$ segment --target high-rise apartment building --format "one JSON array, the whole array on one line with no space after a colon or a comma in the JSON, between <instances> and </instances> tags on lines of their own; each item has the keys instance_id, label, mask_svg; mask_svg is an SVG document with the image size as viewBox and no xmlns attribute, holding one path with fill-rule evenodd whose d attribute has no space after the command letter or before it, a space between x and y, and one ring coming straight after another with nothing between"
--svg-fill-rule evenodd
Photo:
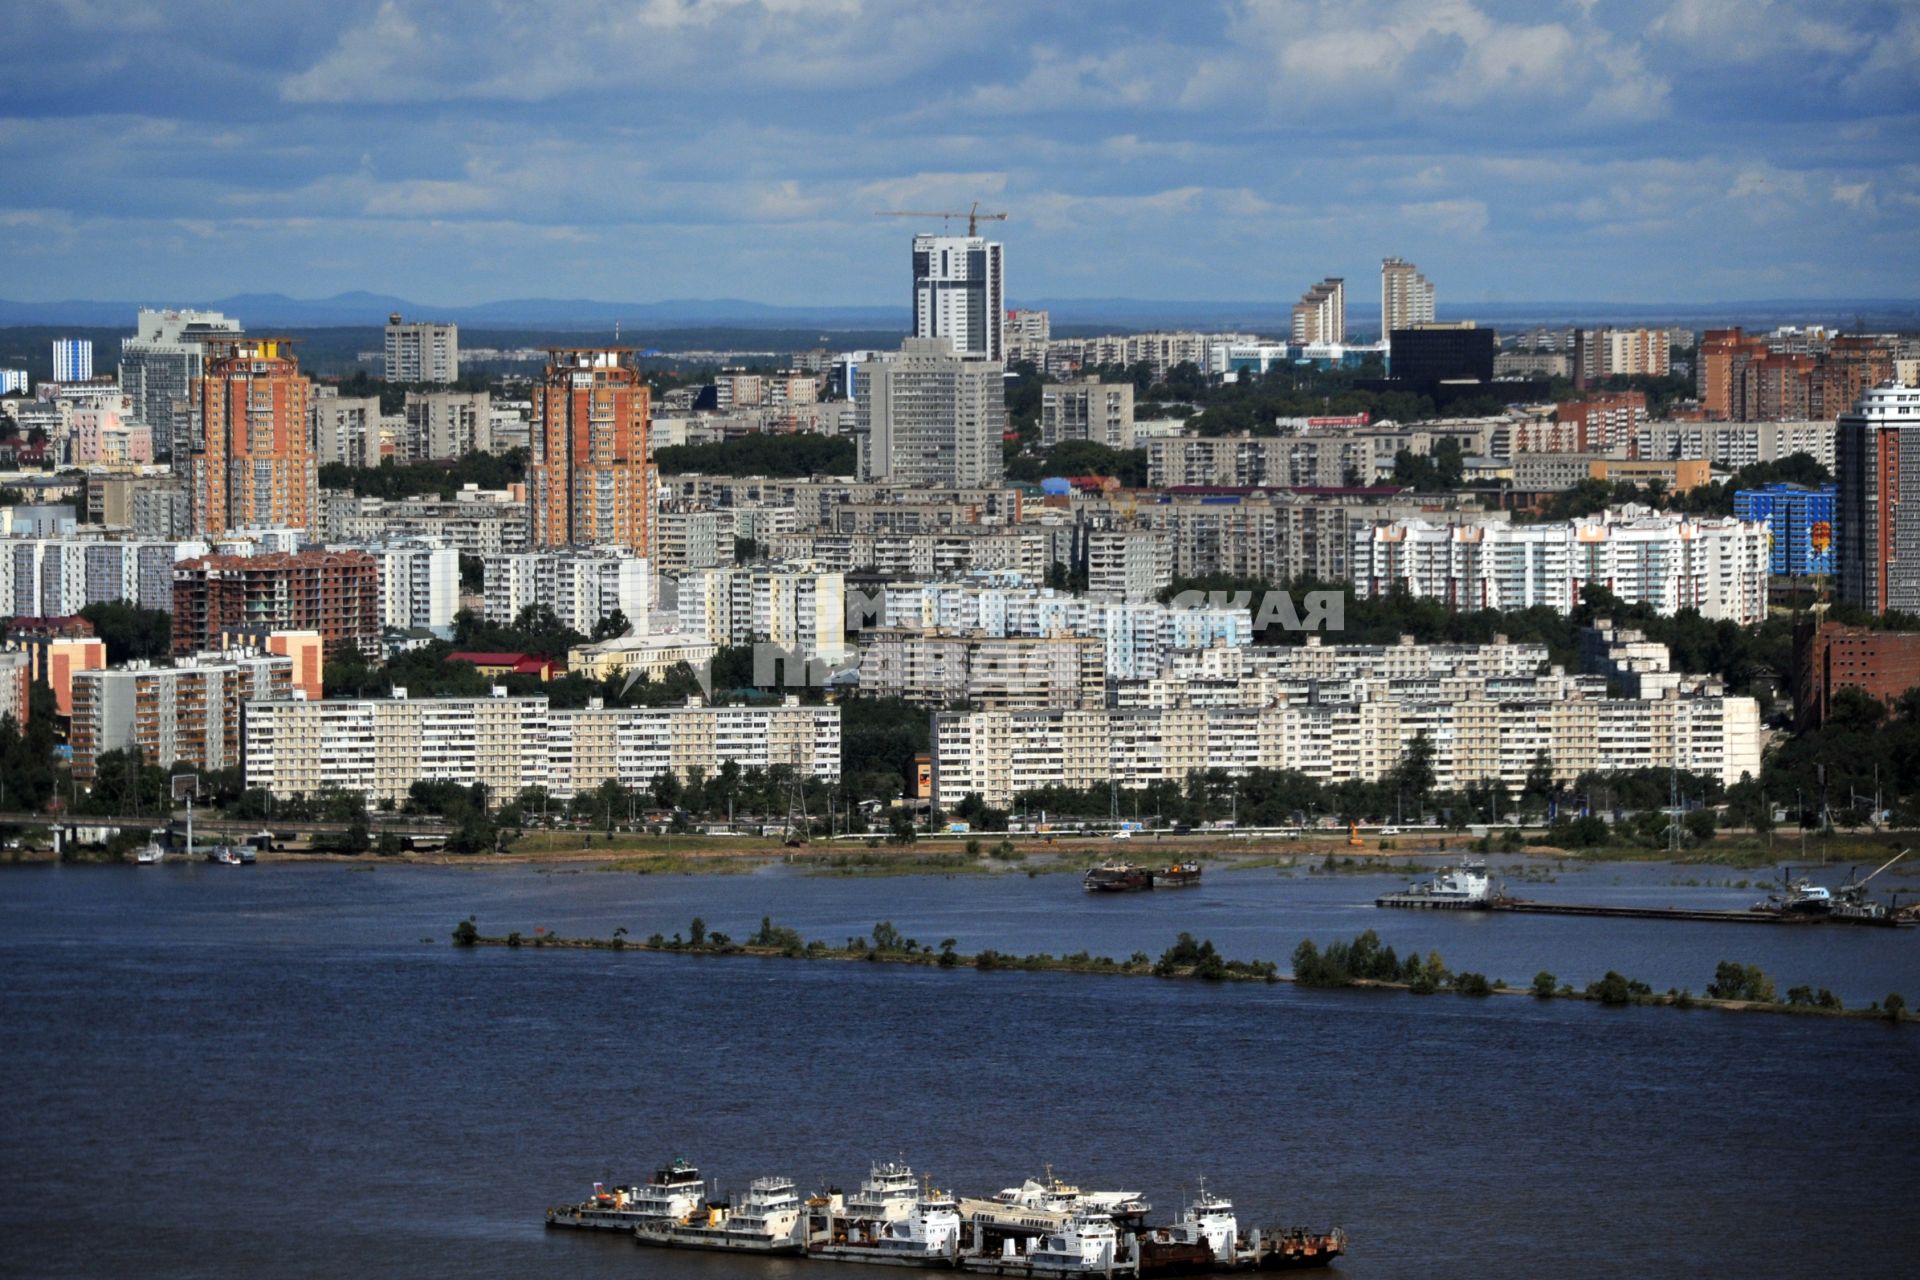
<instances>
[{"instance_id":1,"label":"high-rise apartment building","mask_svg":"<svg viewBox=\"0 0 1920 1280\"><path fill-rule=\"evenodd\" d=\"M317 481L309 434L310 381L302 375L287 339L219 337L207 341L204 373L198 383L196 425L187 462L191 533L207 537L250 526L283 526L310 530L317 519Z\"/></svg>"},{"instance_id":2,"label":"high-rise apartment building","mask_svg":"<svg viewBox=\"0 0 1920 1280\"><path fill-rule=\"evenodd\" d=\"M957 356L944 336L906 339L897 358L864 370L856 402L856 431L860 439L862 477L899 486L998 484L1003 472L1002 440L1006 422L1002 369L996 359Z\"/></svg>"},{"instance_id":3,"label":"high-rise apartment building","mask_svg":"<svg viewBox=\"0 0 1920 1280\"><path fill-rule=\"evenodd\" d=\"M1436 317L1434 286L1412 264L1396 257L1384 259L1381 271L1381 335L1390 341L1395 330L1433 323Z\"/></svg>"},{"instance_id":4,"label":"high-rise apartment building","mask_svg":"<svg viewBox=\"0 0 1920 1280\"><path fill-rule=\"evenodd\" d=\"M1837 478L1836 540L1840 598L1877 614L1895 610L1920 612L1920 390L1890 384L1867 391L1853 409L1839 417L1836 448Z\"/></svg>"},{"instance_id":5,"label":"high-rise apartment building","mask_svg":"<svg viewBox=\"0 0 1920 1280\"><path fill-rule=\"evenodd\" d=\"M1292 341L1303 344L1330 344L1345 343L1346 337L1344 282L1342 278L1327 278L1309 289L1292 310Z\"/></svg>"},{"instance_id":6,"label":"high-rise apartment building","mask_svg":"<svg viewBox=\"0 0 1920 1280\"><path fill-rule=\"evenodd\" d=\"M389 316L385 332L385 377L388 382L451 384L459 375L458 325L407 321L397 312Z\"/></svg>"},{"instance_id":7,"label":"high-rise apartment building","mask_svg":"<svg viewBox=\"0 0 1920 1280\"><path fill-rule=\"evenodd\" d=\"M172 666L158 668L142 661L126 667L77 671L72 680L71 742L73 777L82 782L94 781L99 755L109 751L138 751L146 764L167 767L180 761L208 771L240 765L242 705L248 701L290 697L294 662L287 657L244 650L183 659Z\"/></svg>"},{"instance_id":8,"label":"high-rise apartment building","mask_svg":"<svg viewBox=\"0 0 1920 1280\"><path fill-rule=\"evenodd\" d=\"M334 386L318 386L313 389L310 408L316 465L341 464L356 467L378 467L383 459L380 403L378 397L342 397Z\"/></svg>"},{"instance_id":9,"label":"high-rise apartment building","mask_svg":"<svg viewBox=\"0 0 1920 1280\"><path fill-rule=\"evenodd\" d=\"M945 340L948 351L963 358L1001 362L1006 359L1005 330L1003 245L975 236L966 237L925 234L916 236L912 248L914 287L914 338Z\"/></svg>"},{"instance_id":10,"label":"high-rise apartment building","mask_svg":"<svg viewBox=\"0 0 1920 1280\"><path fill-rule=\"evenodd\" d=\"M531 547L614 545L646 557L651 552L654 470L648 460L649 389L619 348L558 348L550 350L544 378L533 390L529 483Z\"/></svg>"},{"instance_id":11,"label":"high-rise apartment building","mask_svg":"<svg viewBox=\"0 0 1920 1280\"><path fill-rule=\"evenodd\" d=\"M1135 445L1134 386L1131 382L1105 383L1090 379L1079 382L1048 385L1042 388L1041 442L1046 448L1065 441L1085 440L1116 449L1132 449Z\"/></svg>"},{"instance_id":12,"label":"high-rise apartment building","mask_svg":"<svg viewBox=\"0 0 1920 1280\"><path fill-rule=\"evenodd\" d=\"M217 648L223 630L248 627L318 632L330 659L352 648L370 656L378 652L384 607L378 561L361 551L209 555L179 562L173 570L171 649L178 656Z\"/></svg>"},{"instance_id":13,"label":"high-rise apartment building","mask_svg":"<svg viewBox=\"0 0 1920 1280\"><path fill-rule=\"evenodd\" d=\"M1616 376L1666 376L1670 371L1670 335L1665 329L1597 329L1574 331L1574 371L1581 383Z\"/></svg>"},{"instance_id":14,"label":"high-rise apartment building","mask_svg":"<svg viewBox=\"0 0 1920 1280\"><path fill-rule=\"evenodd\" d=\"M138 312L135 335L122 339L118 375L121 391L130 399L134 416L150 428L155 449L182 460L190 453L195 416L193 412L195 386L203 374L207 338L223 336L236 337L242 332L239 322L215 311L142 309Z\"/></svg>"},{"instance_id":15,"label":"high-rise apartment building","mask_svg":"<svg viewBox=\"0 0 1920 1280\"><path fill-rule=\"evenodd\" d=\"M489 392L440 391L423 393L409 391L404 404L406 455L409 461L451 461L476 452L495 452Z\"/></svg>"},{"instance_id":16,"label":"high-rise apartment building","mask_svg":"<svg viewBox=\"0 0 1920 1280\"><path fill-rule=\"evenodd\" d=\"M1013 309L1006 313L1006 358L1009 364L1026 361L1043 368L1046 362L1048 344L1051 340L1050 312L1044 309Z\"/></svg>"},{"instance_id":17,"label":"high-rise apartment building","mask_svg":"<svg viewBox=\"0 0 1920 1280\"><path fill-rule=\"evenodd\" d=\"M52 342L52 358L53 380L60 383L86 382L93 377L93 355L91 339L57 338Z\"/></svg>"}]
</instances>

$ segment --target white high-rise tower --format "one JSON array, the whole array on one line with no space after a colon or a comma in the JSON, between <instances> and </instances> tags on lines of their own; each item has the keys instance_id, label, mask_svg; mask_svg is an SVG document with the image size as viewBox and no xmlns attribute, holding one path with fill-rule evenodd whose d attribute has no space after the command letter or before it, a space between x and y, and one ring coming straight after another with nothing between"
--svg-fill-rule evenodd
<instances>
[{"instance_id":1,"label":"white high-rise tower","mask_svg":"<svg viewBox=\"0 0 1920 1280\"><path fill-rule=\"evenodd\" d=\"M1398 258L1383 259L1381 274L1381 337L1390 342L1393 331L1436 322L1434 286L1414 265Z\"/></svg>"},{"instance_id":2,"label":"white high-rise tower","mask_svg":"<svg viewBox=\"0 0 1920 1280\"><path fill-rule=\"evenodd\" d=\"M956 356L966 359L1005 360L1005 328L1003 246L980 237L921 234L913 242L914 306L914 338L947 338Z\"/></svg>"}]
</instances>

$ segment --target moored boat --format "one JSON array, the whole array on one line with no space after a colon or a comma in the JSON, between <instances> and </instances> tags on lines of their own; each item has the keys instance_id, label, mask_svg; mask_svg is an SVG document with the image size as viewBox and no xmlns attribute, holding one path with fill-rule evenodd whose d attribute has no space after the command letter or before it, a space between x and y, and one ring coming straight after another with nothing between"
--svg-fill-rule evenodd
<instances>
[{"instance_id":1,"label":"moored boat","mask_svg":"<svg viewBox=\"0 0 1920 1280\"><path fill-rule=\"evenodd\" d=\"M1154 876L1146 870L1129 863L1109 860L1087 870L1083 878L1083 888L1090 892L1128 892L1152 889Z\"/></svg>"},{"instance_id":2,"label":"moored boat","mask_svg":"<svg viewBox=\"0 0 1920 1280\"><path fill-rule=\"evenodd\" d=\"M696 1168L682 1159L656 1171L648 1182L635 1186L618 1185L610 1190L596 1181L593 1195L578 1205L547 1209L546 1222L551 1227L628 1231L645 1221L681 1221L705 1206L705 1186Z\"/></svg>"},{"instance_id":3,"label":"moored boat","mask_svg":"<svg viewBox=\"0 0 1920 1280\"><path fill-rule=\"evenodd\" d=\"M1170 865L1163 869L1157 869L1152 874L1152 881L1154 889L1188 887L1195 887L1201 883L1202 868L1198 862L1187 860Z\"/></svg>"},{"instance_id":4,"label":"moored boat","mask_svg":"<svg viewBox=\"0 0 1920 1280\"><path fill-rule=\"evenodd\" d=\"M1406 890L1386 894L1376 899L1376 906L1386 908L1473 910L1490 909L1499 896L1483 862L1475 860L1438 872L1429 881L1412 884Z\"/></svg>"},{"instance_id":5,"label":"moored boat","mask_svg":"<svg viewBox=\"0 0 1920 1280\"><path fill-rule=\"evenodd\" d=\"M805 1249L805 1209L789 1177L764 1177L755 1179L739 1202L726 1205L709 1204L686 1220L656 1220L639 1223L633 1228L636 1242L644 1245L767 1253L802 1253Z\"/></svg>"},{"instance_id":6,"label":"moored boat","mask_svg":"<svg viewBox=\"0 0 1920 1280\"><path fill-rule=\"evenodd\" d=\"M865 1231L849 1222L846 1237L811 1246L810 1255L829 1260L884 1265L958 1268L962 1236L962 1223L956 1200L950 1193L928 1188L915 1198L906 1215L886 1222L873 1231Z\"/></svg>"}]
</instances>

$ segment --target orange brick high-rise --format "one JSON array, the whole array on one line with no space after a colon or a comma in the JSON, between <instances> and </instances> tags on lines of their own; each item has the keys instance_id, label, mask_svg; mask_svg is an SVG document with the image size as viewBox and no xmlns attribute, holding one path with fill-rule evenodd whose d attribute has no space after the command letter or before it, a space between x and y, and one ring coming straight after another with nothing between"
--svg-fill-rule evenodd
<instances>
[{"instance_id":1,"label":"orange brick high-rise","mask_svg":"<svg viewBox=\"0 0 1920 1280\"><path fill-rule=\"evenodd\" d=\"M529 472L530 542L533 546L618 545L644 557L651 553L653 483L648 446L650 391L621 348L562 348L551 350L542 383L534 388Z\"/></svg>"},{"instance_id":2,"label":"orange brick high-rise","mask_svg":"<svg viewBox=\"0 0 1920 1280\"><path fill-rule=\"evenodd\" d=\"M204 373L198 382L190 453L187 470L192 532L197 536L215 536L246 526L286 526L312 530L317 514L317 477L308 432L309 385L285 339L220 337L207 343Z\"/></svg>"}]
</instances>

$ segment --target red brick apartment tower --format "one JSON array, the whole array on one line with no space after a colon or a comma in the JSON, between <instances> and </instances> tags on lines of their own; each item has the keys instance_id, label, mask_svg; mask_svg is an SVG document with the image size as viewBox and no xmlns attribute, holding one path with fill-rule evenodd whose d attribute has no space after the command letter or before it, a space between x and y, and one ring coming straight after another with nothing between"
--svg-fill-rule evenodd
<instances>
[{"instance_id":1,"label":"red brick apartment tower","mask_svg":"<svg viewBox=\"0 0 1920 1280\"><path fill-rule=\"evenodd\" d=\"M654 486L648 448L650 390L627 358L628 348L552 348L542 383L534 388L529 474L530 542L531 546L618 545L642 556L650 556Z\"/></svg>"},{"instance_id":2,"label":"red brick apartment tower","mask_svg":"<svg viewBox=\"0 0 1920 1280\"><path fill-rule=\"evenodd\" d=\"M318 632L326 659L332 659L353 648L366 655L378 654L381 634L381 591L378 562L361 551L338 551L200 557L175 564L171 648L176 657L219 648L222 632L246 628Z\"/></svg>"},{"instance_id":3,"label":"red brick apartment tower","mask_svg":"<svg viewBox=\"0 0 1920 1280\"><path fill-rule=\"evenodd\" d=\"M311 529L318 511L315 466L308 435L309 380L301 375L287 339L222 337L207 341L204 375L197 381L196 412L187 471L191 529L195 536L217 536L245 526L272 525Z\"/></svg>"}]
</instances>

